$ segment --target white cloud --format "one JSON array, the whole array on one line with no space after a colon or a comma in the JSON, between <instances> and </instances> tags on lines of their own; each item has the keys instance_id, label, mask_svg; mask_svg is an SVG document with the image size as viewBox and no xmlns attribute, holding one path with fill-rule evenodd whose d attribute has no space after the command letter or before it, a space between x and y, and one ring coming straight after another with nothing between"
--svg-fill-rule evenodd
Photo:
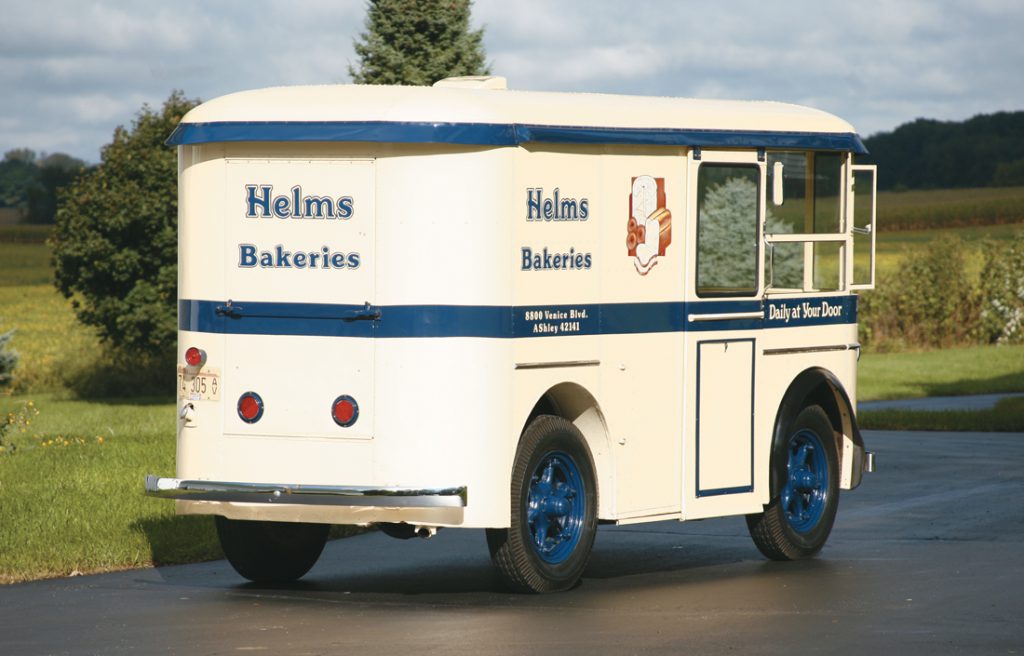
<instances>
[{"instance_id":1,"label":"white cloud","mask_svg":"<svg viewBox=\"0 0 1024 656\"><path fill-rule=\"evenodd\" d=\"M485 27L485 44L494 73L507 76L512 88L782 100L815 106L848 118L865 135L923 116L958 120L980 112L1024 108L1024 85L1017 84L1024 66L1019 30L1024 23L1024 4L1016 0L959 0L944 2L863 0L857 3L731 1L718 3L660 0L631 4L606 0L476 0L474 22ZM0 152L16 147L66 151L93 161L117 124L128 124L145 101L157 107L175 87L206 99L241 89L284 84L347 82L353 37L363 30L364 0L306 0L300 3L270 0L206 2L36 0L9 4L0 23L0 85L7 101L0 119Z\"/></svg>"}]
</instances>

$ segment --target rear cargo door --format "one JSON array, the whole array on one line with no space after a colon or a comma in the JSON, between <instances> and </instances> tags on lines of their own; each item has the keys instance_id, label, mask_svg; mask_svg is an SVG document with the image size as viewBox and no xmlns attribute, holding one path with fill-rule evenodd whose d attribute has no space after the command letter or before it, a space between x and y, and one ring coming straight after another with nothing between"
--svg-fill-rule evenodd
<instances>
[{"instance_id":1,"label":"rear cargo door","mask_svg":"<svg viewBox=\"0 0 1024 656\"><path fill-rule=\"evenodd\" d=\"M216 300L215 314L223 321L225 336L223 389L225 434L325 438L371 438L374 426L374 381L375 279L374 275L375 169L373 160L228 159L226 166L224 297ZM246 393L255 393L263 409L257 420L245 421L238 409L238 400ZM333 407L344 398L336 412Z\"/></svg>"}]
</instances>

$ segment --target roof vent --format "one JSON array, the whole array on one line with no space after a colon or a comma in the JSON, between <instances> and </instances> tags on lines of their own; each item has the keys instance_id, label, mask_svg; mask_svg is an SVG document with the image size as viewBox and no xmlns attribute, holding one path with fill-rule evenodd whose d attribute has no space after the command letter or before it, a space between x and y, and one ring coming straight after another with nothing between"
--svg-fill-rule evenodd
<instances>
[{"instance_id":1,"label":"roof vent","mask_svg":"<svg viewBox=\"0 0 1024 656\"><path fill-rule=\"evenodd\" d=\"M459 77L451 77L440 80L432 84L435 87L502 90L507 89L507 81L505 77L499 76L463 76Z\"/></svg>"}]
</instances>

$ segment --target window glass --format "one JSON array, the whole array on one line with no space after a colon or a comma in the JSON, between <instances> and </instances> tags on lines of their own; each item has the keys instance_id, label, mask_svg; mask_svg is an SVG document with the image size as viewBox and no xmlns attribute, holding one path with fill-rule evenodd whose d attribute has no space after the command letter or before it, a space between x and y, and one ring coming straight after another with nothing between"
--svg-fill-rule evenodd
<instances>
[{"instance_id":1,"label":"window glass","mask_svg":"<svg viewBox=\"0 0 1024 656\"><path fill-rule=\"evenodd\" d=\"M836 291L842 289L842 244L838 242L783 242L768 244L766 255L766 283L772 291L786 292ZM810 263L810 278L805 280L805 261Z\"/></svg>"},{"instance_id":2,"label":"window glass","mask_svg":"<svg viewBox=\"0 0 1024 656\"><path fill-rule=\"evenodd\" d=\"M873 226L874 182L874 171L854 170L852 174L853 178L853 249L854 267L852 284L873 284L872 269L874 254L872 235Z\"/></svg>"},{"instance_id":3,"label":"window glass","mask_svg":"<svg viewBox=\"0 0 1024 656\"><path fill-rule=\"evenodd\" d=\"M841 175L842 156L838 153L815 153L814 158L814 216L813 233L837 233L841 231L841 208L840 197L842 180Z\"/></svg>"},{"instance_id":4,"label":"window glass","mask_svg":"<svg viewBox=\"0 0 1024 656\"><path fill-rule=\"evenodd\" d=\"M767 160L768 190L774 190L776 183L775 177L781 172L782 178L782 203L776 206L774 197L768 204L766 211L766 219L765 232L769 234L788 234L805 232L806 219L810 211L810 195L807 189L807 171L808 153L800 152L769 152Z\"/></svg>"},{"instance_id":5,"label":"window glass","mask_svg":"<svg viewBox=\"0 0 1024 656\"><path fill-rule=\"evenodd\" d=\"M843 277L841 268L843 244L836 242L819 242L813 244L813 279L814 291L840 291Z\"/></svg>"},{"instance_id":6,"label":"window glass","mask_svg":"<svg viewBox=\"0 0 1024 656\"><path fill-rule=\"evenodd\" d=\"M775 177L781 170L782 180L782 203L778 205L771 201L766 209L765 233L772 234L812 233L837 233L841 231L840 198L842 180L841 171L843 156L838 153L822 153L774 151L767 154L768 189L773 190L776 182Z\"/></svg>"},{"instance_id":7,"label":"window glass","mask_svg":"<svg viewBox=\"0 0 1024 656\"><path fill-rule=\"evenodd\" d=\"M800 242L769 243L766 255L766 284L774 290L786 290L797 291L802 290L804 283L804 264L805 244Z\"/></svg>"},{"instance_id":8,"label":"window glass","mask_svg":"<svg viewBox=\"0 0 1024 656\"><path fill-rule=\"evenodd\" d=\"M759 169L755 166L703 164L698 171L697 293L701 296L732 295L751 296L756 294L758 286L758 237Z\"/></svg>"},{"instance_id":9,"label":"window glass","mask_svg":"<svg viewBox=\"0 0 1024 656\"><path fill-rule=\"evenodd\" d=\"M766 208L764 232L769 235L794 234L841 234L843 225L841 200L844 153L834 153L787 151L769 151L767 155L769 201ZM768 245L765 260L766 288L775 292L826 291L840 289L842 284L841 263L843 252L837 243L781 242Z\"/></svg>"}]
</instances>

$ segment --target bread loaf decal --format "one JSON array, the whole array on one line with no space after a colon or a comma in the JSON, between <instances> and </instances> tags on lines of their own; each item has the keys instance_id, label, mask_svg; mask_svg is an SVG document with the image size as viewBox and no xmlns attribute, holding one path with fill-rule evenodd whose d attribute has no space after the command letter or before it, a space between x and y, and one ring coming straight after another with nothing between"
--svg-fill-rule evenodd
<instances>
[{"instance_id":1,"label":"bread loaf decal","mask_svg":"<svg viewBox=\"0 0 1024 656\"><path fill-rule=\"evenodd\" d=\"M671 212L665 207L666 201L664 186L664 178L657 178L647 175L633 177L629 202L630 214L627 224L627 237L626 242L628 255L634 258L634 265L638 273L645 275L656 265L659 257L664 256L671 241Z\"/></svg>"}]
</instances>

